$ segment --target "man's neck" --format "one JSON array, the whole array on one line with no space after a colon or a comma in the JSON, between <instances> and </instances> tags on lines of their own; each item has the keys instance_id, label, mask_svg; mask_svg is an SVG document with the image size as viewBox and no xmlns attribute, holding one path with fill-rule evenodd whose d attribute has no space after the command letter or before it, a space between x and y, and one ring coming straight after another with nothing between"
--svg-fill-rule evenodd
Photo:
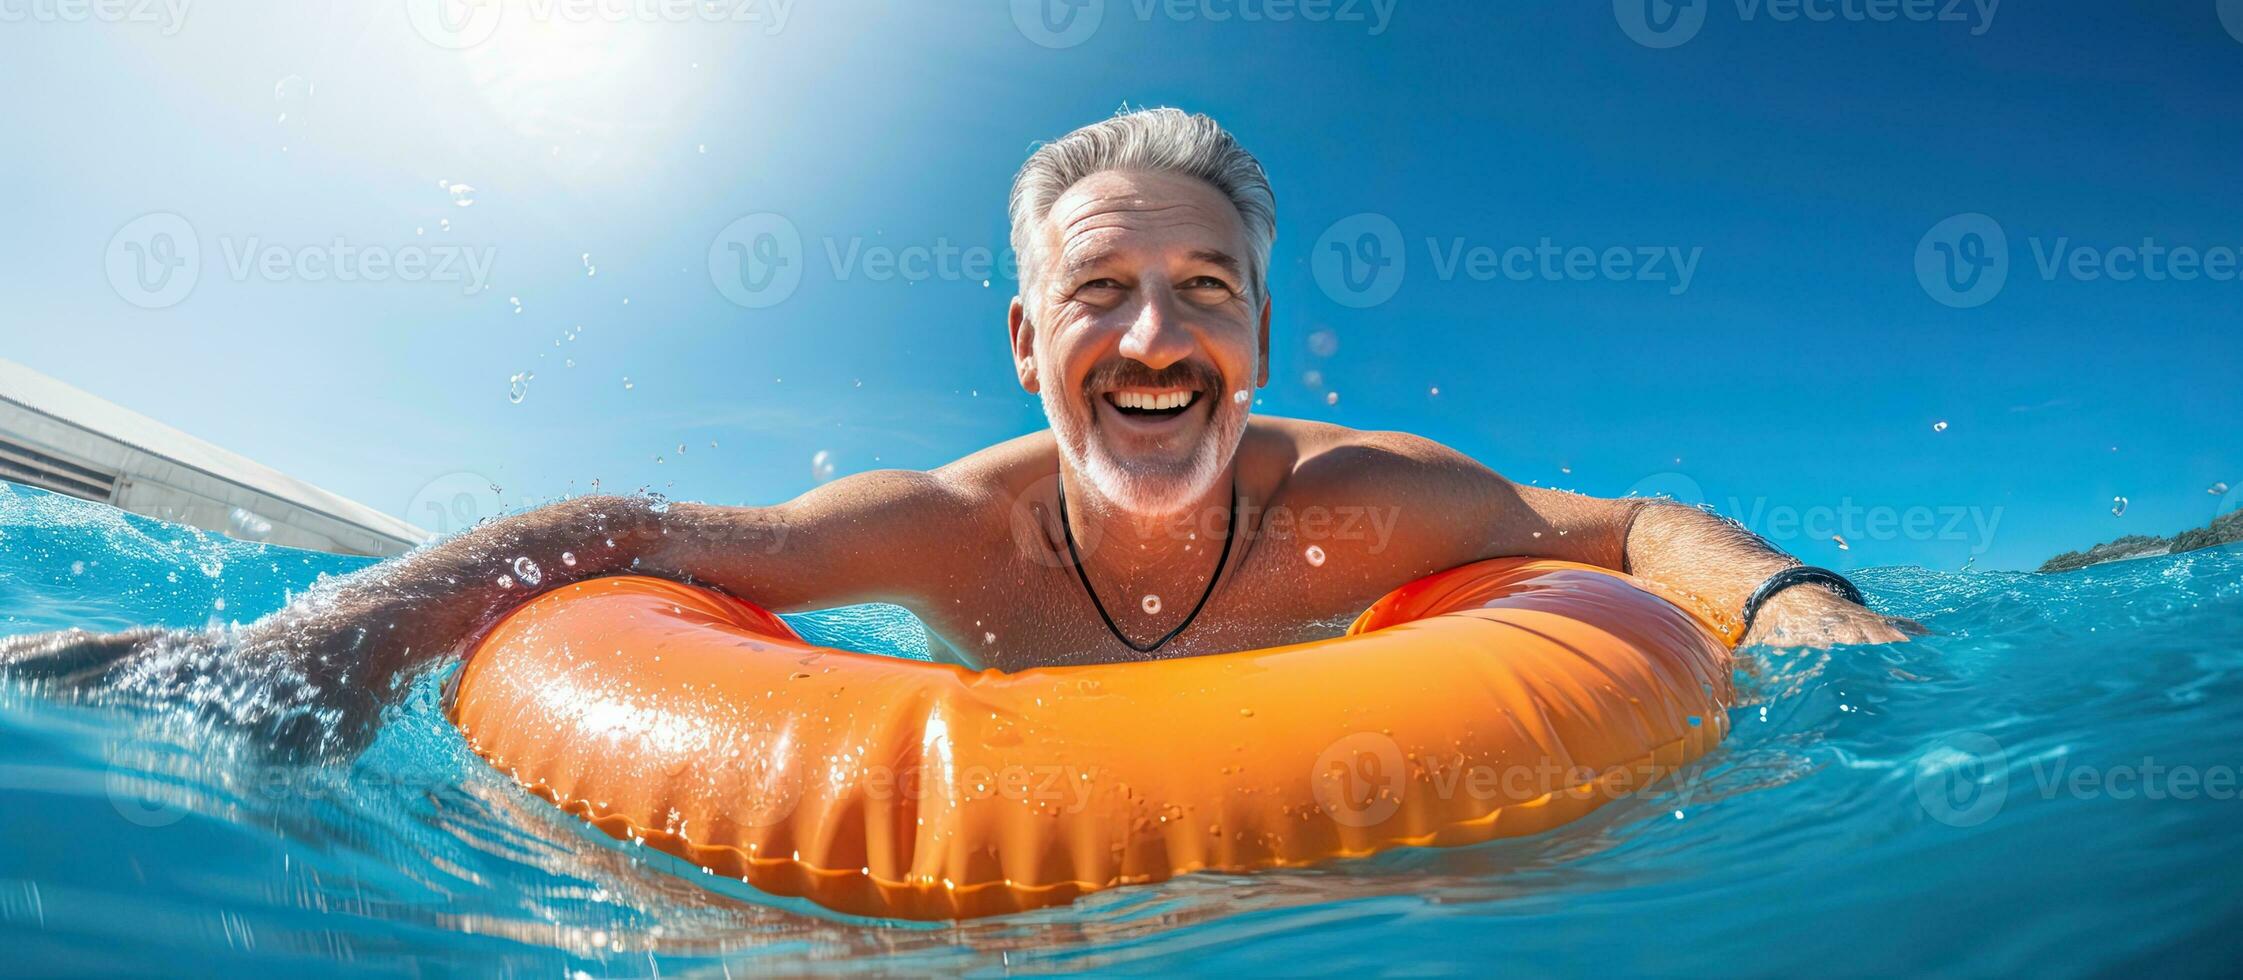
<instances>
[{"instance_id":1,"label":"man's neck","mask_svg":"<svg viewBox=\"0 0 2243 980\"><path fill-rule=\"evenodd\" d=\"M1163 514L1151 515L1125 509L1098 492L1091 481L1063 466L1061 474L1069 532L1085 569L1103 588L1110 582L1117 586L1187 570L1194 580L1205 582L1235 518L1235 463L1223 471L1198 498L1187 507Z\"/></svg>"}]
</instances>

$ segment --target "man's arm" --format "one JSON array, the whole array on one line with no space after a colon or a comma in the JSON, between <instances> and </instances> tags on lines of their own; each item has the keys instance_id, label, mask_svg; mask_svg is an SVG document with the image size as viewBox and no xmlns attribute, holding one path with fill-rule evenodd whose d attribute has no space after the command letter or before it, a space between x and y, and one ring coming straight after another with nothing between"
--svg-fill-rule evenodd
<instances>
[{"instance_id":1,"label":"man's arm","mask_svg":"<svg viewBox=\"0 0 2243 980\"><path fill-rule=\"evenodd\" d=\"M1779 570L1800 563L1739 525L1694 508L1663 500L1607 499L1513 483L1457 451L1422 438L1395 433L1363 433L1358 451L1377 453L1387 467L1357 467L1367 481L1375 470L1391 474L1378 478L1390 495L1399 487L1414 511L1429 519L1412 522L1423 547L1442 548L1464 528L1481 527L1481 534L1461 542L1463 550L1441 559L1443 568L1482 558L1535 556L1609 567L1695 596L1734 617L1757 586ZM1905 640L1903 626L1817 586L1800 586L1783 591L1763 605L1745 642L1790 645L1866 644Z\"/></svg>"},{"instance_id":2,"label":"man's arm","mask_svg":"<svg viewBox=\"0 0 2243 980\"><path fill-rule=\"evenodd\" d=\"M1611 501L1632 507L1631 519L1622 530L1625 555L1624 570L1651 581L1691 592L1722 610L1735 615L1758 586L1776 572L1801 563L1738 524L1686 505L1662 501ZM1776 594L1764 604L1744 642L1796 646L1887 643L1907 640L1909 623L1891 620L1820 587L1804 584Z\"/></svg>"},{"instance_id":3,"label":"man's arm","mask_svg":"<svg viewBox=\"0 0 2243 980\"><path fill-rule=\"evenodd\" d=\"M202 707L247 727L264 727L287 748L317 752L352 749L399 687L399 677L457 653L498 619L539 594L590 578L631 572L709 584L782 610L877 599L907 599L918 590L910 576L921 563L861 560L887 549L911 550L914 536L942 526L949 493L937 478L915 473L871 473L837 481L784 505L760 508L666 505L641 497L584 497L489 522L408 555L321 584L283 609L233 633L143 630L104 636L80 631L0 639L0 670L62 692L111 691L165 701L238 686L286 692ZM333 712L339 723L306 731L289 709L310 706Z\"/></svg>"}]
</instances>

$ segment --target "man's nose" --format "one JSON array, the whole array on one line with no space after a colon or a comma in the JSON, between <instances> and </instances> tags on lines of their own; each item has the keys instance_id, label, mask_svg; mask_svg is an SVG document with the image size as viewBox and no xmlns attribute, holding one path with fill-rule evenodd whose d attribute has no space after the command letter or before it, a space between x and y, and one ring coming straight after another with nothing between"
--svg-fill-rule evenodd
<instances>
[{"instance_id":1,"label":"man's nose","mask_svg":"<svg viewBox=\"0 0 2243 980\"><path fill-rule=\"evenodd\" d=\"M1188 327L1186 318L1176 306L1176 298L1170 290L1155 287L1144 292L1135 316L1120 342L1119 353L1158 371L1189 356L1196 347L1196 341Z\"/></svg>"}]
</instances>

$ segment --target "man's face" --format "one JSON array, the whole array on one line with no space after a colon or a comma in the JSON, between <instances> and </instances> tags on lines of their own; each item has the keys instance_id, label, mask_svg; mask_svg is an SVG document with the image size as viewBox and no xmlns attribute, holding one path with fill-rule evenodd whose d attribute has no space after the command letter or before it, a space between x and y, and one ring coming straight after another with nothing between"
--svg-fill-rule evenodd
<instances>
[{"instance_id":1,"label":"man's face","mask_svg":"<svg viewBox=\"0 0 2243 980\"><path fill-rule=\"evenodd\" d=\"M1267 382L1267 306L1251 294L1246 272L1249 243L1239 213L1216 188L1187 176L1111 170L1080 181L1057 199L1039 228L1032 304L1014 303L1012 340L1022 387L1039 394L1065 460L1114 503L1135 514L1166 515L1188 508L1208 490L1230 461L1244 430L1252 388Z\"/></svg>"}]
</instances>

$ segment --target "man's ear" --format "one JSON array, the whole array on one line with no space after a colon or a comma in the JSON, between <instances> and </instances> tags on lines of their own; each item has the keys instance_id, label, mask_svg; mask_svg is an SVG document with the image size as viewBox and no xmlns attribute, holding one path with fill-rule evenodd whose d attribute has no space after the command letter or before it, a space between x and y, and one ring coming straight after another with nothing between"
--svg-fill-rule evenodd
<instances>
[{"instance_id":1,"label":"man's ear","mask_svg":"<svg viewBox=\"0 0 2243 980\"><path fill-rule=\"evenodd\" d=\"M1040 384L1035 365L1035 327L1026 317L1024 301L1017 295L1011 303L1008 314L1009 340L1019 382L1025 391L1032 394L1039 393Z\"/></svg>"},{"instance_id":2,"label":"man's ear","mask_svg":"<svg viewBox=\"0 0 2243 980\"><path fill-rule=\"evenodd\" d=\"M1270 377L1270 341L1271 303L1265 301L1260 317L1258 341L1260 366L1255 387L1266 387Z\"/></svg>"}]
</instances>

